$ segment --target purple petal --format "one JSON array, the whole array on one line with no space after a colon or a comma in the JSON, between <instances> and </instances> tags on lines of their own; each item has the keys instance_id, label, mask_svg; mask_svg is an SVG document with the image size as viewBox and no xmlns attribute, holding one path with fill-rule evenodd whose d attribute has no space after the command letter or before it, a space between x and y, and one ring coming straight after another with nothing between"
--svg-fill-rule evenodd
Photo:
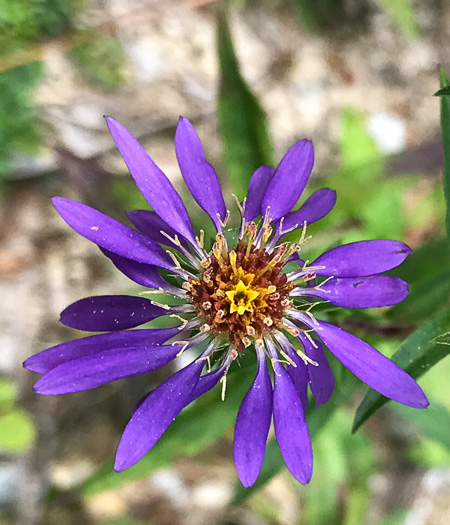
<instances>
[{"instance_id":1,"label":"purple petal","mask_svg":"<svg viewBox=\"0 0 450 525\"><path fill-rule=\"evenodd\" d=\"M408 283L398 278L382 275L356 278L334 278L324 284L318 289L301 289L301 295L316 296L328 301L333 305L349 308L365 308L389 306L399 303L407 297L408 293ZM296 289L291 295L299 295Z\"/></svg>"},{"instance_id":2,"label":"purple petal","mask_svg":"<svg viewBox=\"0 0 450 525\"><path fill-rule=\"evenodd\" d=\"M305 262L305 261L301 259L298 253L299 252L296 252L290 256L286 261L286 264L292 262L293 262L297 263L300 267L301 268L304 266Z\"/></svg>"},{"instance_id":3,"label":"purple petal","mask_svg":"<svg viewBox=\"0 0 450 525\"><path fill-rule=\"evenodd\" d=\"M405 405L417 408L425 408L429 403L422 389L411 376L370 345L353 335L337 327L322 321L315 323L306 315L301 314L300 319L315 331L328 348L336 357L345 366L355 375L366 384L383 395Z\"/></svg>"},{"instance_id":4,"label":"purple petal","mask_svg":"<svg viewBox=\"0 0 450 525\"><path fill-rule=\"evenodd\" d=\"M327 276L350 277L356 277L372 275L387 271L401 264L412 251L407 245L399 241L385 240L372 240L352 243L340 246L326 252L317 258L312 264L312 266L323 266L326 268L315 271L318 275Z\"/></svg>"},{"instance_id":5,"label":"purple petal","mask_svg":"<svg viewBox=\"0 0 450 525\"><path fill-rule=\"evenodd\" d=\"M162 344L179 333L178 327L168 329L138 330L108 333L90 336L80 339L67 342L50 348L28 358L24 363L25 368L32 371L43 374L64 363L86 356L116 348L122 348L144 346L150 346L158 344Z\"/></svg>"},{"instance_id":6,"label":"purple petal","mask_svg":"<svg viewBox=\"0 0 450 525\"><path fill-rule=\"evenodd\" d=\"M167 283L160 274L156 266L140 263L125 258L101 248L102 253L109 258L116 267L118 269L126 276L135 282L143 286L151 288L160 288L166 291L177 293L178 289Z\"/></svg>"},{"instance_id":7,"label":"purple petal","mask_svg":"<svg viewBox=\"0 0 450 525\"><path fill-rule=\"evenodd\" d=\"M275 173L275 168L267 165L261 165L254 173L249 181L246 204L244 217L246 222L252 221L261 214L261 207L262 201L270 181Z\"/></svg>"},{"instance_id":8,"label":"purple petal","mask_svg":"<svg viewBox=\"0 0 450 525\"><path fill-rule=\"evenodd\" d=\"M187 186L195 200L198 204L210 217L215 226L217 231L222 231L222 227L217 214L223 222L226 216L226 208L221 189L220 184L213 166L206 160L200 139L190 121L184 117L180 117L178 123L175 136L175 147L179 166L184 179Z\"/></svg>"},{"instance_id":9,"label":"purple petal","mask_svg":"<svg viewBox=\"0 0 450 525\"><path fill-rule=\"evenodd\" d=\"M226 361L224 364L214 371L207 374L201 376L190 397L187 404L189 404L209 391L218 383L226 371L229 365Z\"/></svg>"},{"instance_id":10,"label":"purple petal","mask_svg":"<svg viewBox=\"0 0 450 525\"><path fill-rule=\"evenodd\" d=\"M248 488L254 484L260 472L265 453L267 438L270 426L272 414L272 383L267 369L265 353L257 348L258 367L254 382L244 398L241 405L237 416L234 435L234 461L239 478L244 487Z\"/></svg>"},{"instance_id":11,"label":"purple petal","mask_svg":"<svg viewBox=\"0 0 450 525\"><path fill-rule=\"evenodd\" d=\"M187 403L198 381L205 362L197 360L175 374L151 393L141 404L132 417L124 431L116 453L115 470L122 471L137 463L155 444Z\"/></svg>"},{"instance_id":12,"label":"purple petal","mask_svg":"<svg viewBox=\"0 0 450 525\"><path fill-rule=\"evenodd\" d=\"M139 262L158 266L169 270L173 269L174 263L164 250L155 242L138 232L88 206L81 203L60 197L54 197L52 201L59 214L76 232L103 248L119 255Z\"/></svg>"},{"instance_id":13,"label":"purple petal","mask_svg":"<svg viewBox=\"0 0 450 525\"><path fill-rule=\"evenodd\" d=\"M332 371L324 352L323 347L319 341L315 340L316 347L312 345L308 338L301 333L298 338L302 344L302 345L307 356L318 364L318 367L308 363L307 369L309 377L310 387L315 400L315 404L316 408L326 403L332 395L334 388L334 379Z\"/></svg>"},{"instance_id":14,"label":"purple petal","mask_svg":"<svg viewBox=\"0 0 450 525\"><path fill-rule=\"evenodd\" d=\"M178 246L160 233L163 231L173 238L177 235L181 243L186 247L188 246L186 239L177 232L164 221L160 218L158 214L153 211L145 210L135 210L127 212L127 216L133 224L138 230L158 243L174 248L178 250Z\"/></svg>"},{"instance_id":15,"label":"purple petal","mask_svg":"<svg viewBox=\"0 0 450 525\"><path fill-rule=\"evenodd\" d=\"M276 220L287 214L297 202L303 191L309 178L314 162L314 151L312 142L308 140L302 140L290 148L281 161L276 170L268 186L262 202L262 215L264 215L267 207L270 206L270 217L272 221Z\"/></svg>"},{"instance_id":16,"label":"purple petal","mask_svg":"<svg viewBox=\"0 0 450 525\"><path fill-rule=\"evenodd\" d=\"M309 381L308 370L309 365L307 366L303 361L297 354L293 348L288 354L291 359L297 366L295 367L291 365L287 365L287 371L296 389L302 403L303 409L305 412L308 407L308 385Z\"/></svg>"},{"instance_id":17,"label":"purple petal","mask_svg":"<svg viewBox=\"0 0 450 525\"><path fill-rule=\"evenodd\" d=\"M127 129L114 119L106 117L107 124L110 132L129 170L141 192L155 212L170 226L196 246L195 237L188 213L180 197L167 177L156 165L146 152L142 146Z\"/></svg>"},{"instance_id":18,"label":"purple petal","mask_svg":"<svg viewBox=\"0 0 450 525\"><path fill-rule=\"evenodd\" d=\"M309 482L312 474L313 460L311 443L302 405L299 395L291 378L284 368L279 362L274 362L274 376L275 380L273 409L275 434L284 460L289 471L300 483L305 484Z\"/></svg>"},{"instance_id":19,"label":"purple petal","mask_svg":"<svg viewBox=\"0 0 450 525\"><path fill-rule=\"evenodd\" d=\"M308 226L309 225L322 219L332 210L336 202L336 192L327 188L324 188L312 194L298 210L288 213L284 218L282 227L284 231L292 228L298 224L298 228L302 228L305 220Z\"/></svg>"},{"instance_id":20,"label":"purple petal","mask_svg":"<svg viewBox=\"0 0 450 525\"><path fill-rule=\"evenodd\" d=\"M87 390L121 379L145 373L161 367L175 359L184 345L155 346L146 346L122 348L116 348L86 356L60 365L45 374L33 387L36 392L43 395L55 395L71 393Z\"/></svg>"},{"instance_id":21,"label":"purple petal","mask_svg":"<svg viewBox=\"0 0 450 525\"><path fill-rule=\"evenodd\" d=\"M167 315L168 310L152 304L150 300L140 297L121 295L105 295L88 297L75 302L69 306L61 313L60 321L67 326L81 330L88 331L105 331L122 330L135 327L143 324L163 315Z\"/></svg>"}]
</instances>

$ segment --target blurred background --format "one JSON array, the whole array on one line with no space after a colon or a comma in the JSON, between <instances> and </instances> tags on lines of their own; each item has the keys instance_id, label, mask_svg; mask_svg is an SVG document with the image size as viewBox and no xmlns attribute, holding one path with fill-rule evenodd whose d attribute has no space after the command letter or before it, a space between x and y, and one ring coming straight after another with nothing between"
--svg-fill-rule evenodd
<instances>
[{"instance_id":1,"label":"blurred background","mask_svg":"<svg viewBox=\"0 0 450 525\"><path fill-rule=\"evenodd\" d=\"M55 213L49 198L58 194L85 202L125 222L124 210L146 207L108 133L102 115L113 115L133 132L181 192L200 226L204 220L182 186L172 143L179 114L190 118L202 139L208 160L217 168L229 206L233 192L242 197L253 169L262 162L276 164L291 144L304 137L313 139L317 159L307 194L325 185L338 191L338 202L331 215L309 229L308 259L338 243L375 238L403 239L416 253L395 273L411 283L411 296L403 303L390 309L334 313L334 320L390 356L410 333L448 306L450 281L444 223L445 203L442 188L442 149L440 140L439 99L432 96L439 88L438 64L450 70L450 3L445 0L240 0L223 3L205 0L0 0L0 359L0 523L26 525L216 525L360 525L442 525L450 523L450 403L448 395L449 362L446 358L419 380L433 405L426 411L413 411L391 402L352 435L352 418L366 390L333 363L339 384L328 406L310 414L315 462L312 482L304 488L292 479L270 447L261 482L250 492L239 487L232 460L232 435L237 408L253 376L252 371L243 387L229 388L224 404L217 389L186 411L157 446L138 466L118 475L111 470L115 448L136 400L170 373L166 368L152 374L122 381L89 392L53 398L36 396L31 388L37 377L20 366L29 355L81 335L58 323L59 312L71 302L91 294L138 293L137 286L118 273L93 245L73 232ZM448 315L441 332L450 332Z\"/></svg>"}]
</instances>

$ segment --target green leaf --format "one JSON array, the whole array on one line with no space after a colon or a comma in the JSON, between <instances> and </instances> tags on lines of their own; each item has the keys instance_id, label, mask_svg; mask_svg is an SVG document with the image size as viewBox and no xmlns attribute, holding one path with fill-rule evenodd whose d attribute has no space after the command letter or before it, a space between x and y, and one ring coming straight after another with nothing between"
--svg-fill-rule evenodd
<instances>
[{"instance_id":1,"label":"green leaf","mask_svg":"<svg viewBox=\"0 0 450 525\"><path fill-rule=\"evenodd\" d=\"M450 243L450 98L445 97L441 97L440 101L441 111L441 131L444 159L444 190L447 207L446 221L447 237ZM441 89L450 87L450 79L442 67L439 71Z\"/></svg>"},{"instance_id":2,"label":"green leaf","mask_svg":"<svg viewBox=\"0 0 450 525\"><path fill-rule=\"evenodd\" d=\"M248 182L254 171L262 164L274 165L273 148L267 124L266 114L260 103L241 75L234 47L224 4L218 7L217 30L217 42L220 70L217 109L223 144L223 156L233 191L241 198L245 193Z\"/></svg>"},{"instance_id":3,"label":"green leaf","mask_svg":"<svg viewBox=\"0 0 450 525\"><path fill-rule=\"evenodd\" d=\"M415 379L417 379L442 359L450 353L450 345L448 340L448 336L450 332L450 309L447 309L426 323L407 338L391 358L391 360L403 369ZM390 400L373 390L370 390L365 397L359 406L356 413L353 425L353 433L376 411Z\"/></svg>"},{"instance_id":4,"label":"green leaf","mask_svg":"<svg viewBox=\"0 0 450 525\"><path fill-rule=\"evenodd\" d=\"M35 431L34 426L29 416L21 410L15 409L0 417L0 451L10 453L14 453L16 454L26 452L31 446L35 438Z\"/></svg>"},{"instance_id":5,"label":"green leaf","mask_svg":"<svg viewBox=\"0 0 450 525\"><path fill-rule=\"evenodd\" d=\"M439 90L435 93L434 92L434 96L445 96L450 95L450 85L448 85Z\"/></svg>"}]
</instances>

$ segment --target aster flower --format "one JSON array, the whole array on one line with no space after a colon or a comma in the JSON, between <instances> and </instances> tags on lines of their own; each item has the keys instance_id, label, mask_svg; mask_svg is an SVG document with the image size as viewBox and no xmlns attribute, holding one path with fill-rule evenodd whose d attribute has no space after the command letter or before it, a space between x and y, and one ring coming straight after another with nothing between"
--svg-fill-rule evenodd
<instances>
[{"instance_id":1,"label":"aster flower","mask_svg":"<svg viewBox=\"0 0 450 525\"><path fill-rule=\"evenodd\" d=\"M135 464L150 450L184 407L222 381L224 387L228 369L243 351L256 355L256 376L238 411L234 439L234 458L239 478L246 488L256 481L262 464L272 415L276 437L287 468L300 483L308 483L312 473L312 449L305 417L309 385L317 407L327 402L334 389L334 378L324 352L324 345L359 379L382 394L408 406L423 408L429 403L420 387L410 376L367 343L340 328L315 318L310 308L316 300L350 309L395 305L407 296L408 286L403 280L382 274L400 264L412 252L408 246L398 241L376 240L352 243L329 250L310 263L299 258L306 239L306 226L324 217L335 206L336 192L326 188L313 193L297 211L291 211L302 194L314 165L313 143L304 139L290 148L276 169L263 165L251 176L246 199L236 204L241 216L236 241L225 229L229 216L216 173L205 157L199 137L187 118L180 118L175 137L176 154L183 178L197 204L208 214L218 234L209 247L201 230L196 237L187 211L178 193L131 133L111 117L106 119L112 136L134 180L154 211L136 210L127 214L135 230L81 203L57 196L52 200L58 212L74 230L96 244L121 272L138 284L179 299L176 305L159 304L144 296L96 296L79 300L62 311L61 323L88 332L106 332L55 346L28 359L23 366L42 375L33 388L42 395L66 394L90 389L116 380L148 372L169 363L187 349L198 349L195 359L141 400L123 433L117 450L115 468L119 472ZM166 314L180 321L177 327L162 329L133 329ZM298 230L298 243L283 242L285 234ZM268 367L273 367L273 383Z\"/></svg>"}]
</instances>

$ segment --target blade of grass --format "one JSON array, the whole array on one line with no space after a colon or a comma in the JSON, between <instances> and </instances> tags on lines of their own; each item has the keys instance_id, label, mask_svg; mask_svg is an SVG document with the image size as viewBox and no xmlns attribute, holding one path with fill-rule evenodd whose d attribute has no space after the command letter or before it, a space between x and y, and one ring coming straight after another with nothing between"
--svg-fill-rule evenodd
<instances>
[{"instance_id":1,"label":"blade of grass","mask_svg":"<svg viewBox=\"0 0 450 525\"><path fill-rule=\"evenodd\" d=\"M450 244L450 162L450 97L445 93L440 95L441 115L441 131L444 159L444 190L447 206L446 224L448 240ZM450 89L450 79L444 69L440 68L439 73L441 90L448 88Z\"/></svg>"},{"instance_id":2,"label":"blade of grass","mask_svg":"<svg viewBox=\"0 0 450 525\"><path fill-rule=\"evenodd\" d=\"M219 76L219 91L217 103L217 109L224 150L224 160L233 190L239 197L243 197L249 180L253 172L262 164L273 165L273 148L267 124L266 114L258 99L254 94L242 76L237 59L231 34L225 5L221 4L217 10L217 45L220 71Z\"/></svg>"},{"instance_id":3,"label":"blade of grass","mask_svg":"<svg viewBox=\"0 0 450 525\"><path fill-rule=\"evenodd\" d=\"M426 323L407 338L390 359L416 379L418 378L450 353L450 309L447 309L436 316ZM352 431L354 432L375 412L390 400L373 390L370 390L363 399L356 412Z\"/></svg>"}]
</instances>

